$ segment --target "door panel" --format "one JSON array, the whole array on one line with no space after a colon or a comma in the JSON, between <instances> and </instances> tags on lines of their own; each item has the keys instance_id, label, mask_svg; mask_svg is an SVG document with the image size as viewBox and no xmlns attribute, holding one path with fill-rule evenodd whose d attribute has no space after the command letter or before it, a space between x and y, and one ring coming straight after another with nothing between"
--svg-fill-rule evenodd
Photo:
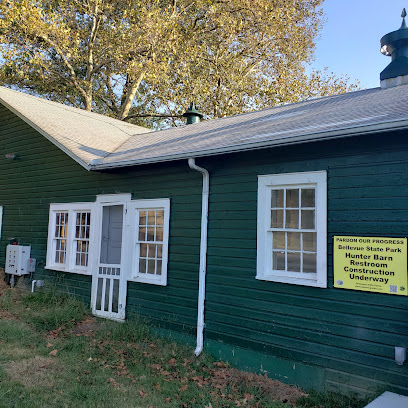
<instances>
[{"instance_id":1,"label":"door panel","mask_svg":"<svg viewBox=\"0 0 408 408\"><path fill-rule=\"evenodd\" d=\"M99 316L119 320L125 319L126 291L127 282L122 272L122 245L124 229L124 204L113 204L111 205L103 205L101 210L101 229L99 253L95 269L93 273L93 289L95 294L93 297L93 313Z\"/></svg>"}]
</instances>

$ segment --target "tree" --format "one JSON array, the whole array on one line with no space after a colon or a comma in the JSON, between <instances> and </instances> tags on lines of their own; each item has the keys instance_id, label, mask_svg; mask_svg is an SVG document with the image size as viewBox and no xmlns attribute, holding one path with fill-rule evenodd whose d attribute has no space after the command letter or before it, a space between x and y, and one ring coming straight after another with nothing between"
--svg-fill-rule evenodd
<instances>
[{"instance_id":1,"label":"tree","mask_svg":"<svg viewBox=\"0 0 408 408\"><path fill-rule=\"evenodd\" d=\"M0 53L3 63L0 72L0 82L61 102L126 120L146 115L175 116L174 123L191 100L195 101L208 118L225 116L327 94L343 92L355 86L347 84L347 79L330 77L317 71L307 76L305 66L313 57L314 42L322 25L321 0L61 0L3 0L0 5Z\"/></svg>"}]
</instances>

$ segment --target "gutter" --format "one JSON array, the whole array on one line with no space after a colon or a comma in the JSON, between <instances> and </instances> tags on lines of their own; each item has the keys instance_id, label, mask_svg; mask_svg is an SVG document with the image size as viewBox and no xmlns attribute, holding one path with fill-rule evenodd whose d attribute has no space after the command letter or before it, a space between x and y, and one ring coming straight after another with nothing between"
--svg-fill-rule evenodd
<instances>
[{"instance_id":1,"label":"gutter","mask_svg":"<svg viewBox=\"0 0 408 408\"><path fill-rule=\"evenodd\" d=\"M229 153L261 149L278 146L284 146L303 143L336 139L367 134L371 134L408 129L408 120L397 120L362 126L356 126L328 131L313 132L307 133L297 136L281 137L270 140L247 143L242 143L215 148L203 149L192 152L184 152L163 156L149 157L141 159L131 159L120 161L104 163L97 162L96 164L91 163L90 170L99 170L162 162L187 159L192 155L201 157Z\"/></svg>"},{"instance_id":2,"label":"gutter","mask_svg":"<svg viewBox=\"0 0 408 408\"><path fill-rule=\"evenodd\" d=\"M204 322L204 310L206 285L207 247L208 217L209 193L209 172L205 169L196 165L195 162L195 158L188 158L188 164L191 169L200 172L203 176L202 201L201 230L200 253L199 279L198 300L197 327L197 341L196 348L194 352L197 357L203 351L203 336L205 323Z\"/></svg>"}]
</instances>

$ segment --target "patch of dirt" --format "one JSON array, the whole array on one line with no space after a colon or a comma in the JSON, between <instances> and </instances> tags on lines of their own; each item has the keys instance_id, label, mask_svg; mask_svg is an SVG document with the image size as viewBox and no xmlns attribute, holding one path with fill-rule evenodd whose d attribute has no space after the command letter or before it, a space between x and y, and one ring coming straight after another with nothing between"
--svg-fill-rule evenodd
<instances>
[{"instance_id":1,"label":"patch of dirt","mask_svg":"<svg viewBox=\"0 0 408 408\"><path fill-rule=\"evenodd\" d=\"M50 388L54 386L54 380L57 376L60 370L55 359L55 358L36 356L33 358L16 361L12 361L5 366L5 369L8 375L14 380L19 382L28 387L43 387Z\"/></svg>"},{"instance_id":2,"label":"patch of dirt","mask_svg":"<svg viewBox=\"0 0 408 408\"><path fill-rule=\"evenodd\" d=\"M88 337L93 335L98 326L97 320L93 317L89 317L77 323L76 324L72 329L72 333L78 336L83 336Z\"/></svg>"},{"instance_id":3,"label":"patch of dirt","mask_svg":"<svg viewBox=\"0 0 408 408\"><path fill-rule=\"evenodd\" d=\"M297 401L300 397L307 396L307 394L297 387L288 385L276 380L269 378L265 375L244 372L234 368L230 368L222 363L215 363L220 367L213 371L211 381L216 388L219 383L226 383L232 387L244 384L250 387L257 387L262 395L267 395L274 400L283 402L295 406Z\"/></svg>"}]
</instances>

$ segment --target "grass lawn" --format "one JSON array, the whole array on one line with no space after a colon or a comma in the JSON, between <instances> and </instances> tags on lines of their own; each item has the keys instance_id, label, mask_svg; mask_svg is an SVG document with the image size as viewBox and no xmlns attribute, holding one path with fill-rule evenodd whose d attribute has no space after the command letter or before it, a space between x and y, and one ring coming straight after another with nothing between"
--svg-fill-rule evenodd
<instances>
[{"instance_id":1,"label":"grass lawn","mask_svg":"<svg viewBox=\"0 0 408 408\"><path fill-rule=\"evenodd\" d=\"M67 407L110 407L176 408L256 407L261 408L305 407L356 408L363 407L365 402L339 396L313 393L309 396L299 389L262 376L237 370L204 354L198 357L194 356L192 348L171 342L153 335L145 322L136 319L123 324L93 318L83 304L68 297L48 292L28 294L20 289L8 289L3 284L0 293L0 407L26 408Z\"/></svg>"}]
</instances>

